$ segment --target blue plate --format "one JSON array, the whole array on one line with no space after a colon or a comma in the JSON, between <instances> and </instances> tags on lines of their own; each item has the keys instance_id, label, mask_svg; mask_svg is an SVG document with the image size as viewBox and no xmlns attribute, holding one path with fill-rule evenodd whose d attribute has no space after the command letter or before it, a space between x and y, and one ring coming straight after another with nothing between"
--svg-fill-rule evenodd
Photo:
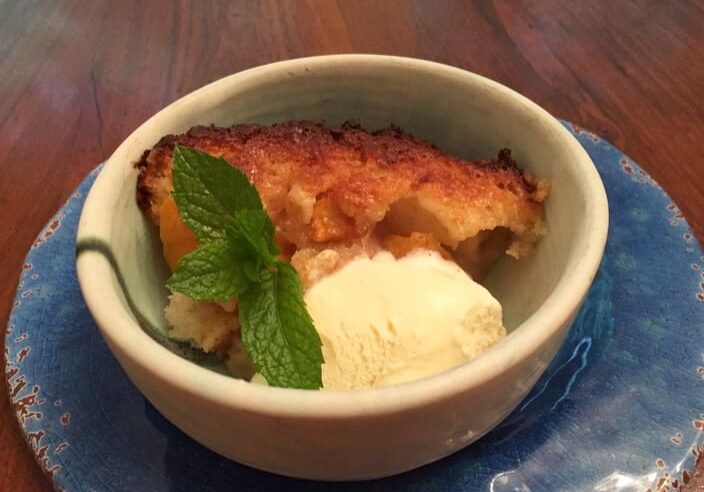
<instances>
[{"instance_id":1,"label":"blue plate","mask_svg":"<svg viewBox=\"0 0 704 492\"><path fill-rule=\"evenodd\" d=\"M611 228L604 261L587 300L556 359L526 399L504 422L477 443L443 460L399 476L369 482L337 484L311 482L278 476L233 463L196 443L162 417L131 384L104 343L79 292L74 266L75 230L84 199L99 170L90 174L34 242L26 259L6 336L6 370L11 400L26 440L57 489L68 491L178 491L345 490L487 490L491 491L676 490L688 480L696 459L704 455L704 255L678 208L646 173L614 147L574 125L566 124L592 157L604 180L611 206Z\"/></svg>"}]
</instances>

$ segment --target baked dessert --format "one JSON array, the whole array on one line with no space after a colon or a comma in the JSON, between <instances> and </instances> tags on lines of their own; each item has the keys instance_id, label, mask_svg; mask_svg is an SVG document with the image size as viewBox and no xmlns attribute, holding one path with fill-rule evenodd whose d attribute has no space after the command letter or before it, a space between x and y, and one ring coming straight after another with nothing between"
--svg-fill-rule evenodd
<instances>
[{"instance_id":1,"label":"baked dessert","mask_svg":"<svg viewBox=\"0 0 704 492\"><path fill-rule=\"evenodd\" d=\"M199 246L196 237L181 221L172 195L172 152L175 145L189 146L222 158L241 170L258 190L267 213L276 227L275 239L284 256L296 268L306 288L361 255L372 257L384 249L399 258L416 249L432 250L461 266L474 280L481 280L503 253L518 258L528 255L544 232L543 203L548 193L548 184L519 169L506 148L490 161L465 161L447 154L393 126L372 133L351 122L337 129L304 120L270 125L239 124L226 128L199 125L180 135L166 135L152 148L145 151L138 163L137 199L140 207L159 229L167 262L173 271L182 257ZM236 317L227 314L236 311L236 302L219 305L192 300L175 293L166 312L174 338L187 340L206 351L222 352L234 374L245 376L251 372L238 338Z\"/></svg>"},{"instance_id":2,"label":"baked dessert","mask_svg":"<svg viewBox=\"0 0 704 492\"><path fill-rule=\"evenodd\" d=\"M349 122L337 130L312 122L288 122L270 126L239 124L228 128L198 126L181 135L168 135L144 153L137 166L140 170L137 189L138 203L151 220L161 228L168 263L173 269L181 255L196 247L195 238L187 228L179 227L176 208L171 197L171 154L175 144L193 147L224 159L244 172L259 191L267 211L277 227L276 241L307 283L322 269L336 268L361 251L371 253L383 247L398 256L416 247L435 249L453 259L476 279L483 277L496 259L505 253L517 258L529 254L538 238L545 233L542 204L548 193L548 184L520 170L506 149L500 151L496 159L488 161L465 161L448 155L393 126L376 132L368 132ZM341 260L315 259L324 250L337 251Z\"/></svg>"}]
</instances>

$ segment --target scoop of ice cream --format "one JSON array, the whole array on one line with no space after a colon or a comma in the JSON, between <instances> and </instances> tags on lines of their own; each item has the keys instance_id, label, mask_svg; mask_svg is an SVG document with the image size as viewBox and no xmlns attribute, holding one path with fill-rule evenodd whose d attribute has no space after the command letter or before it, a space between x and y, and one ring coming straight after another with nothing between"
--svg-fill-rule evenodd
<instances>
[{"instance_id":1,"label":"scoop of ice cream","mask_svg":"<svg viewBox=\"0 0 704 492\"><path fill-rule=\"evenodd\" d=\"M501 306L484 287L475 282L455 263L445 260L436 252L419 250L397 260L385 251L371 258L360 257L319 281L306 291L305 300L323 344L322 350L325 361L322 368L323 386L328 389L363 388L396 384L426 377L462 364L486 350L506 335L502 322Z\"/></svg>"}]
</instances>

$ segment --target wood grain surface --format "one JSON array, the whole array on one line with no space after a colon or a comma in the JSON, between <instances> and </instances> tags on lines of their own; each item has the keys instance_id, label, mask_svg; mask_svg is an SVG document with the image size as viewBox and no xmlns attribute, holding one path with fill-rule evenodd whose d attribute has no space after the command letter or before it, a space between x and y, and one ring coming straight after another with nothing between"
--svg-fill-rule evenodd
<instances>
[{"instance_id":1,"label":"wood grain surface","mask_svg":"<svg viewBox=\"0 0 704 492\"><path fill-rule=\"evenodd\" d=\"M300 56L354 52L392 54L423 58L454 65L488 76L521 92L557 116L580 124L612 142L644 167L677 202L701 242L704 235L704 2L645 0L440 1L324 0L187 2L183 1L72 1L0 0L0 268L0 318L5 325L24 256L34 237L90 169L106 158L131 131L166 104L214 79L260 64ZM42 491L51 489L21 437L3 383L0 388L0 491ZM701 466L685 490L704 490Z\"/></svg>"}]
</instances>

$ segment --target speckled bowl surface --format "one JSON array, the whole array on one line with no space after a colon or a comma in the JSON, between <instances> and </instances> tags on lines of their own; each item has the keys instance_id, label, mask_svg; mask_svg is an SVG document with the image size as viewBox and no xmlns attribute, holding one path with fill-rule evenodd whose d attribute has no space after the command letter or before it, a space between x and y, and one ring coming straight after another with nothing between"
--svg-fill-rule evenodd
<instances>
[{"instance_id":1,"label":"speckled bowl surface","mask_svg":"<svg viewBox=\"0 0 704 492\"><path fill-rule=\"evenodd\" d=\"M555 355L597 271L609 227L606 197L599 175L583 148L557 120L522 96L494 82L462 70L425 61L372 55L339 55L287 61L252 69L223 79L190 94L155 115L126 139L109 159L86 200L79 225L77 270L83 296L107 343L132 381L165 417L202 444L238 462L285 475L326 480L353 480L391 475L437 460L475 441L502 420L529 391ZM166 274L156 233L137 207L134 196L136 173L132 164L164 134L181 132L197 124L229 125L236 122L272 123L292 119L324 120L333 125L352 118L371 130L392 123L463 158L487 158L508 146L521 166L551 181L553 189L545 212L550 231L528 262L501 261L487 280L487 286L502 303L509 336L486 353L466 365L426 379L388 388L352 391L308 391L262 387L224 376L179 357L149 337L143 327L165 331L162 310L166 299L163 285Z\"/></svg>"}]
</instances>

